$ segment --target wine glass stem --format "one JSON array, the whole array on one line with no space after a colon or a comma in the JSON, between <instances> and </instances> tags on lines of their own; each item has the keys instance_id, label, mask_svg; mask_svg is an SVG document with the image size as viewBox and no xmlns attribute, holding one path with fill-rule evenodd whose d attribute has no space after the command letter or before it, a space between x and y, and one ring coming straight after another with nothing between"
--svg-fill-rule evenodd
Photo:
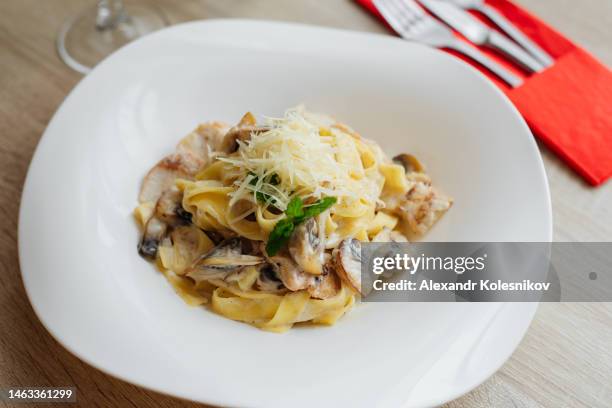
<instances>
[{"instance_id":1,"label":"wine glass stem","mask_svg":"<svg viewBox=\"0 0 612 408\"><path fill-rule=\"evenodd\" d=\"M122 0L98 0L97 5L96 28L101 31L115 28L118 23L126 19L125 11Z\"/></svg>"}]
</instances>

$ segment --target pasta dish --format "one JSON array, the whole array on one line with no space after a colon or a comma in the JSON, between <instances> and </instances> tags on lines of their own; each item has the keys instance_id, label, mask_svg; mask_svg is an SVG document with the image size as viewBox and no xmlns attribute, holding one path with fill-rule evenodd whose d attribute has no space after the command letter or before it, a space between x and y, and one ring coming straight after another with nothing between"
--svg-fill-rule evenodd
<instances>
[{"instance_id":1,"label":"pasta dish","mask_svg":"<svg viewBox=\"0 0 612 408\"><path fill-rule=\"evenodd\" d=\"M389 159L376 143L361 136L351 128L327 116L309 112L300 106L288 110L282 118L267 118L260 125L251 113L246 113L234 127L220 122L205 122L179 142L174 153L164 158L147 173L142 184L135 215L142 229L138 250L141 256L155 262L179 295L190 305L207 304L217 314L267 330L281 332L298 323L333 324L353 306L356 297L365 294L361 284L361 242L404 242L420 238L450 207L453 201L435 189L419 161L408 153Z\"/></svg>"}]
</instances>

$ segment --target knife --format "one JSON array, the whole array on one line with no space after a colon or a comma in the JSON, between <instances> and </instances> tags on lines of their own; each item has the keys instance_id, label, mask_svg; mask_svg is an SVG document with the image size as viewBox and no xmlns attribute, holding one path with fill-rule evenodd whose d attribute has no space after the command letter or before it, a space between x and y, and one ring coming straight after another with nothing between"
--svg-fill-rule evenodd
<instances>
[{"instance_id":1,"label":"knife","mask_svg":"<svg viewBox=\"0 0 612 408\"><path fill-rule=\"evenodd\" d=\"M530 73L543 71L545 67L515 43L500 33L490 28L466 11L449 2L437 0L419 0L419 2L433 14L462 35L474 44L486 46L495 50L503 54Z\"/></svg>"}]
</instances>

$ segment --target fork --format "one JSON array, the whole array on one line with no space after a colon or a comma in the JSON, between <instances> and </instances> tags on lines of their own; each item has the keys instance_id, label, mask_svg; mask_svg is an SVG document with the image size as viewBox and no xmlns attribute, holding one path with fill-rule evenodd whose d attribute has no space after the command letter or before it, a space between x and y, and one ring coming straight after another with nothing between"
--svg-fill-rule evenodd
<instances>
[{"instance_id":1,"label":"fork","mask_svg":"<svg viewBox=\"0 0 612 408\"><path fill-rule=\"evenodd\" d=\"M524 34L498 11L489 5L485 4L484 0L444 0L452 3L464 9L474 10L482 13L517 43L530 53L546 67L553 65L553 58L539 46Z\"/></svg>"},{"instance_id":2,"label":"fork","mask_svg":"<svg viewBox=\"0 0 612 408\"><path fill-rule=\"evenodd\" d=\"M460 40L454 36L451 29L428 14L413 0L374 0L373 2L377 9L394 30L404 39L425 44L433 47L450 49L458 52L472 59L493 73L513 88L520 86L523 81L518 77L500 65L488 58L477 49Z\"/></svg>"}]
</instances>

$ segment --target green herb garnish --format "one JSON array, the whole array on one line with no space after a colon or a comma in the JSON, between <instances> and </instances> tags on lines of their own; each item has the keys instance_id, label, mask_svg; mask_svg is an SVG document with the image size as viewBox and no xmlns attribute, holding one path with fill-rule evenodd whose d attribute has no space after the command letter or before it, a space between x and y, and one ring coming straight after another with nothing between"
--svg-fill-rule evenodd
<instances>
[{"instance_id":1,"label":"green herb garnish","mask_svg":"<svg viewBox=\"0 0 612 408\"><path fill-rule=\"evenodd\" d=\"M266 247L266 251L269 256L274 256L280 249L290 238L295 226L292 219L286 218L279 221L275 226L269 237Z\"/></svg>"},{"instance_id":2,"label":"green herb garnish","mask_svg":"<svg viewBox=\"0 0 612 408\"><path fill-rule=\"evenodd\" d=\"M266 247L266 251L269 256L274 256L290 238L295 228L304 221L320 214L337 202L336 197L326 197L317 201L313 204L305 207L302 199L298 197L294 197L288 204L285 212L286 218L281 220L276 224L269 237Z\"/></svg>"},{"instance_id":3,"label":"green herb garnish","mask_svg":"<svg viewBox=\"0 0 612 408\"><path fill-rule=\"evenodd\" d=\"M298 197L294 197L288 204L285 213L287 216L287 218L294 218L303 217L304 214L303 203L302 199Z\"/></svg>"},{"instance_id":4,"label":"green herb garnish","mask_svg":"<svg viewBox=\"0 0 612 408\"><path fill-rule=\"evenodd\" d=\"M337 200L336 197L326 197L319 200L313 204L306 207L305 206L303 211L304 213L303 217L304 219L313 217L318 215L335 204Z\"/></svg>"}]
</instances>

